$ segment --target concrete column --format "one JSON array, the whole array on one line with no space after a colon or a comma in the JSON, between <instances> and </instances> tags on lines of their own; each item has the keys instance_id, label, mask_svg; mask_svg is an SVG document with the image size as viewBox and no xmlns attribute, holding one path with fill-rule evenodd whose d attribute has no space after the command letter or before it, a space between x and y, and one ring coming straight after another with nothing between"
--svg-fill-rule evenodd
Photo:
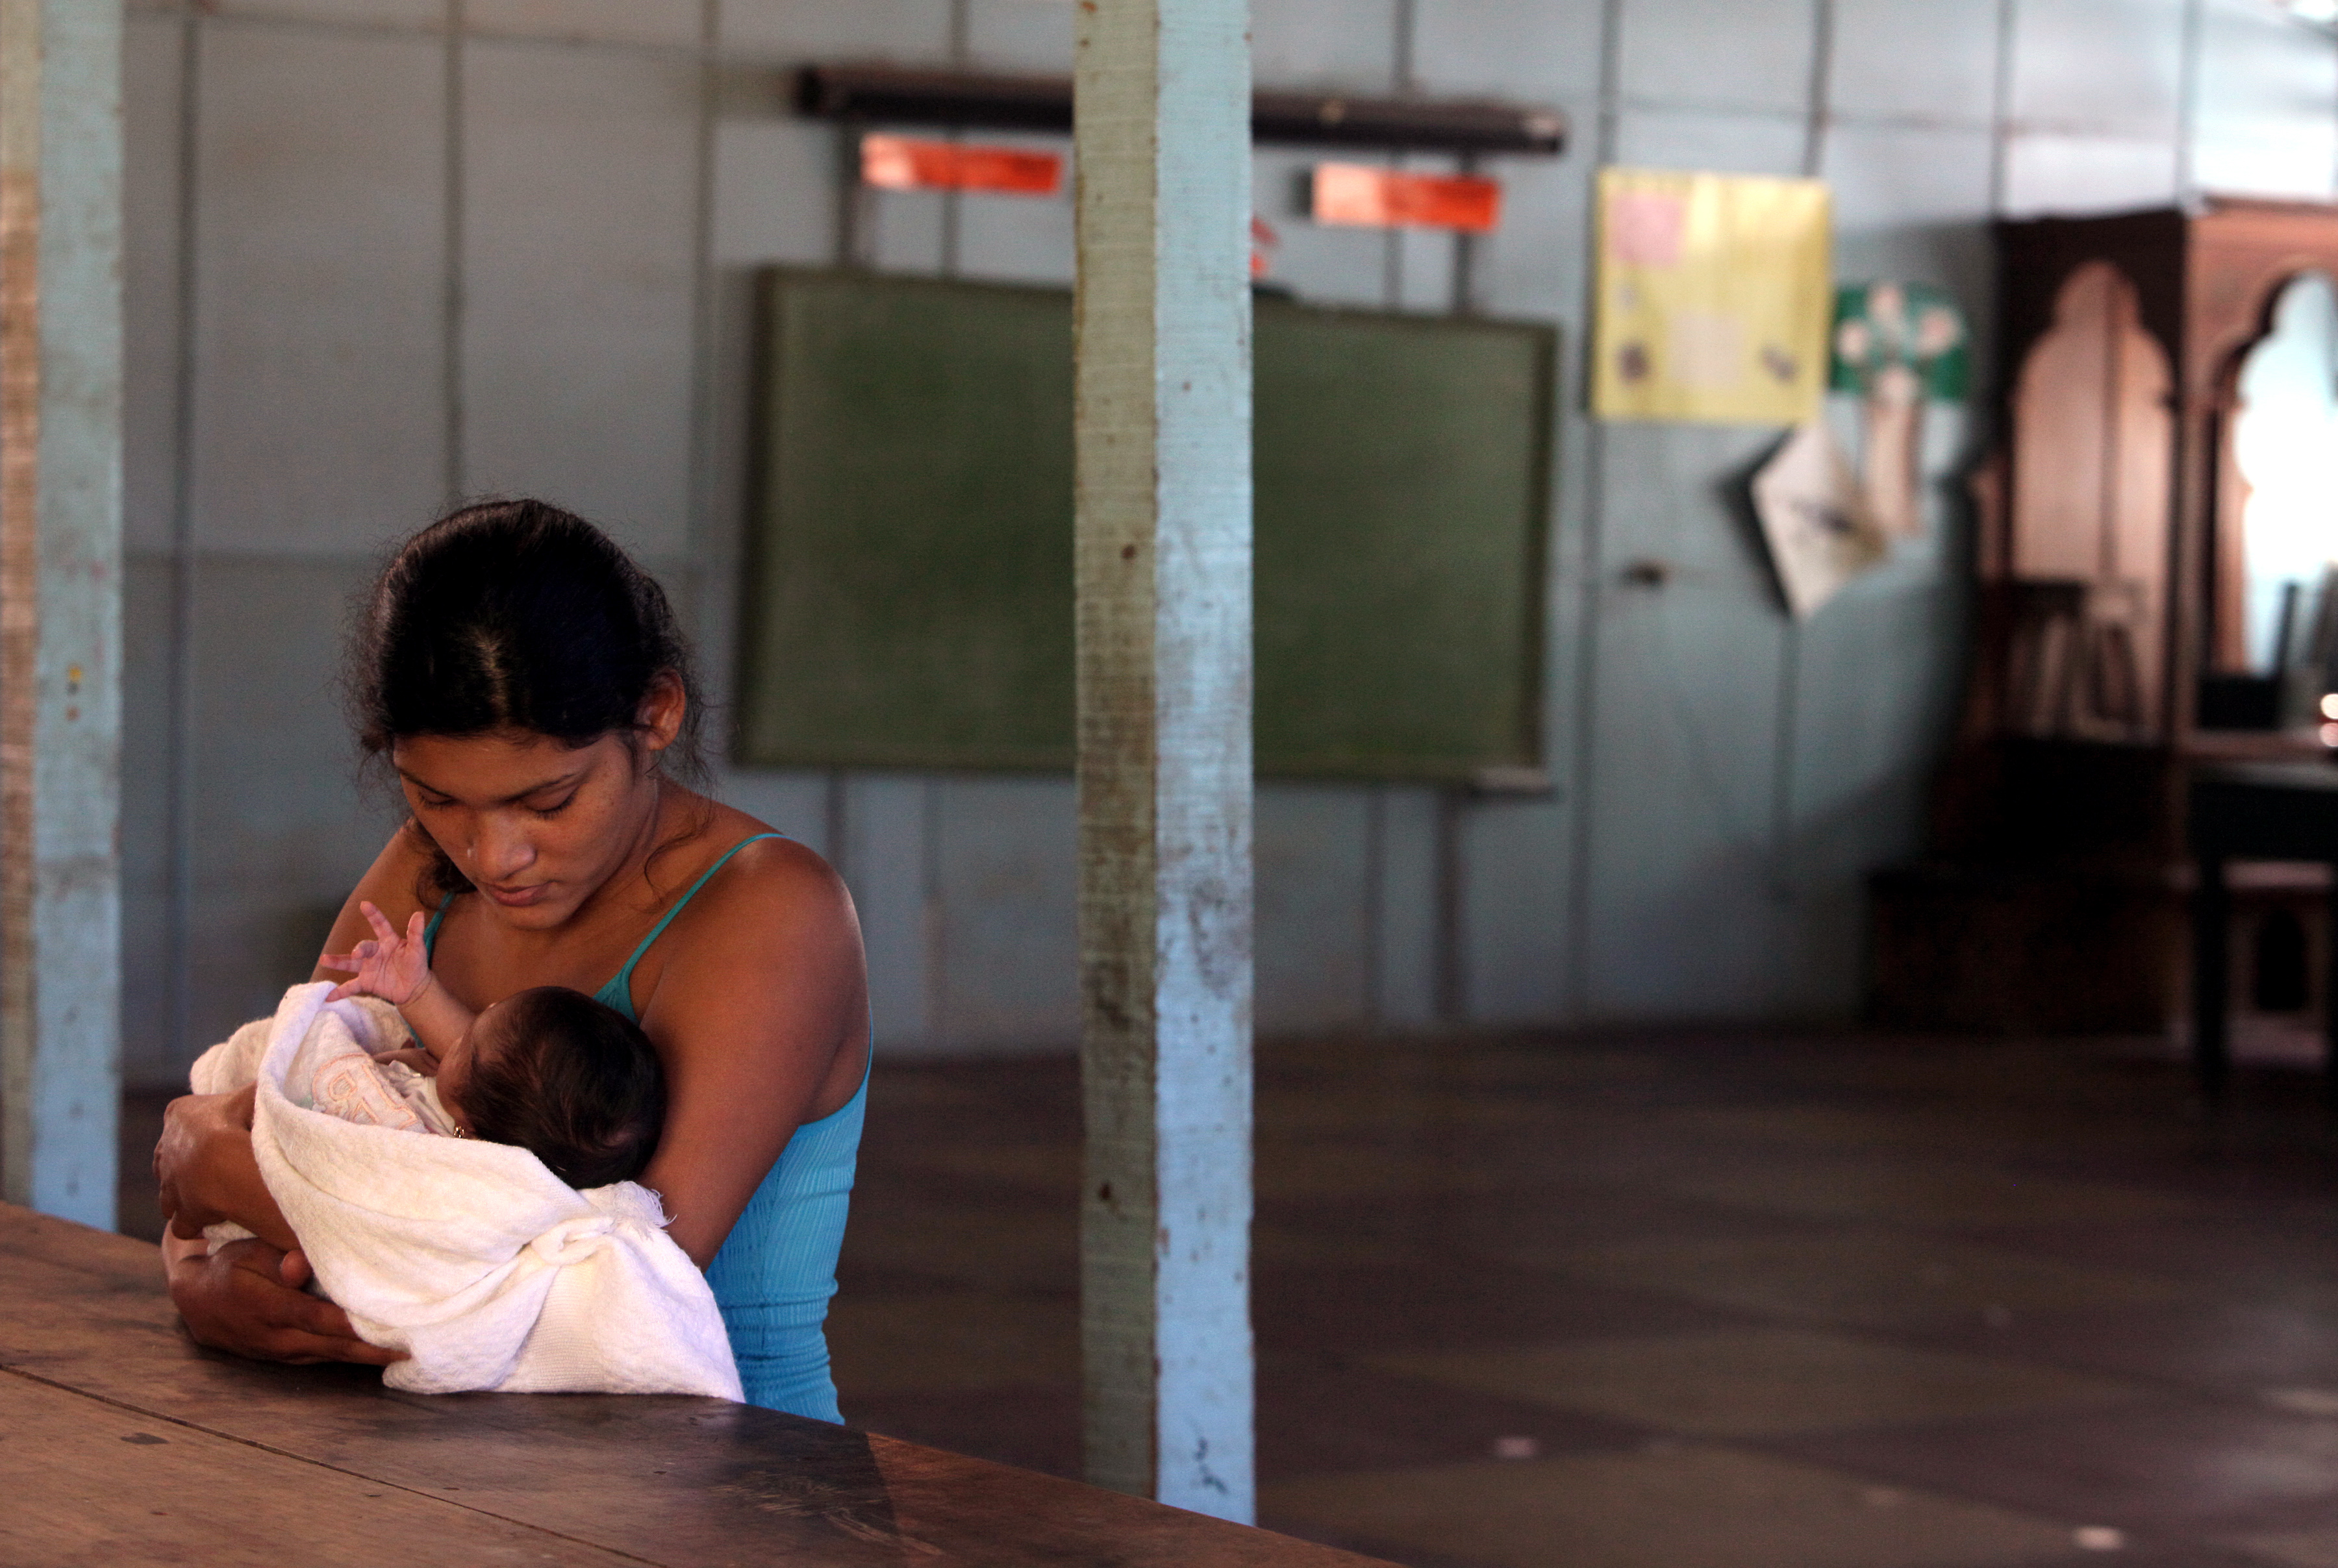
<instances>
[{"instance_id":1,"label":"concrete column","mask_svg":"<svg viewBox=\"0 0 2338 1568\"><path fill-rule=\"evenodd\" d=\"M0 1114L5 1199L106 1229L114 1225L119 1077L119 771L122 550L122 7L118 0L0 0Z\"/></svg>"},{"instance_id":2,"label":"concrete column","mask_svg":"<svg viewBox=\"0 0 2338 1568\"><path fill-rule=\"evenodd\" d=\"M1251 1210L1252 752L1248 19L1245 0L1095 0L1080 5L1076 121L1078 234L1076 433L1080 938L1087 1157L1083 1211L1083 1316L1087 1475L1098 1484L1237 1521L1253 1516L1252 1358L1247 1300Z\"/></svg>"}]
</instances>

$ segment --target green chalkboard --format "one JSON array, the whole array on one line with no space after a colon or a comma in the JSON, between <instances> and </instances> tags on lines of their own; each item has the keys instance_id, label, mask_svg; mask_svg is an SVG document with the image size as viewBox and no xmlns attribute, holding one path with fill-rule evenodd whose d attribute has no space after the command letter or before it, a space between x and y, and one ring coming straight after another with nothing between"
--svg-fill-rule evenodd
<instances>
[{"instance_id":1,"label":"green chalkboard","mask_svg":"<svg viewBox=\"0 0 2338 1568\"><path fill-rule=\"evenodd\" d=\"M747 764L1067 770L1073 735L1071 311L1065 291L780 269L767 275L762 302L757 502L747 585L736 756ZM1265 775L1469 782L1538 769L1543 573L1557 337L1548 325L1315 309L1263 298L1256 308L1255 581L1258 769Z\"/></svg>"}]
</instances>

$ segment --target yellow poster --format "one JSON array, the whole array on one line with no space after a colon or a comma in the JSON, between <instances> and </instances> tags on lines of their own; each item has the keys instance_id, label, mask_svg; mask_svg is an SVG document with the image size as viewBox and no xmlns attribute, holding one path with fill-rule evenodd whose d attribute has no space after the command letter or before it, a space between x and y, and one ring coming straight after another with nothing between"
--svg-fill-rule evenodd
<instances>
[{"instance_id":1,"label":"yellow poster","mask_svg":"<svg viewBox=\"0 0 2338 1568\"><path fill-rule=\"evenodd\" d=\"M1825 382L1831 317L1829 195L1823 181L1607 167L1599 172L1598 275L1592 406L1596 417L1791 425L1816 416Z\"/></svg>"}]
</instances>

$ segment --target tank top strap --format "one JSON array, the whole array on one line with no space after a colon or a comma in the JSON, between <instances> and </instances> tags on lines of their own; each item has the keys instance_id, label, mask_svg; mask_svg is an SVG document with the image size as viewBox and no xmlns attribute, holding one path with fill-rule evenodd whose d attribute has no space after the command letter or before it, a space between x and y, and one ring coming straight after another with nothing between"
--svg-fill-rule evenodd
<instances>
[{"instance_id":1,"label":"tank top strap","mask_svg":"<svg viewBox=\"0 0 2338 1568\"><path fill-rule=\"evenodd\" d=\"M595 995L597 998L632 1018L631 976L641 959L690 900L742 848L757 841L786 838L782 833L769 831L744 838L728 848L670 907L641 942L615 975ZM425 956L434 956L436 938L453 899L448 898L432 914L424 932Z\"/></svg>"},{"instance_id":2,"label":"tank top strap","mask_svg":"<svg viewBox=\"0 0 2338 1568\"><path fill-rule=\"evenodd\" d=\"M641 959L693 898L739 851L753 842L786 837L779 832L766 832L748 837L732 845L674 902L636 947L602 992L604 1000L611 993L627 998L624 1011L631 1013L631 976Z\"/></svg>"}]
</instances>

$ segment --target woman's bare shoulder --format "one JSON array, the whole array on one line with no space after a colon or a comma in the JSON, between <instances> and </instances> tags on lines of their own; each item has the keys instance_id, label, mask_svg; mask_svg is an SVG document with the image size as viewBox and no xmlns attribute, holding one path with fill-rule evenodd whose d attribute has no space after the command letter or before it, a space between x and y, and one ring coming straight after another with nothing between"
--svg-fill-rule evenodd
<instances>
[{"instance_id":1,"label":"woman's bare shoulder","mask_svg":"<svg viewBox=\"0 0 2338 1568\"><path fill-rule=\"evenodd\" d=\"M859 930L850 895L833 868L817 851L789 837L755 838L775 830L742 811L720 805L702 833L712 852L701 858L709 867L736 847L675 918L669 960L695 970L702 965L739 966L742 979L769 970L773 960L803 958L825 950L859 952Z\"/></svg>"},{"instance_id":2,"label":"woman's bare shoulder","mask_svg":"<svg viewBox=\"0 0 2338 1568\"><path fill-rule=\"evenodd\" d=\"M742 843L692 903L693 913L702 906L712 925L748 917L825 920L850 911L850 900L840 878L822 857L799 840L781 836ZM771 831L759 826L750 831Z\"/></svg>"},{"instance_id":3,"label":"woman's bare shoulder","mask_svg":"<svg viewBox=\"0 0 2338 1568\"><path fill-rule=\"evenodd\" d=\"M869 1024L866 974L857 916L842 881L820 855L793 838L753 837L771 830L748 816L723 808L702 829L712 852L698 858L706 867L729 855L673 919L635 975L634 995L640 1016L685 1089L703 1071L737 1103L790 1106L790 1124L831 1112L855 1091L863 1063L856 1044L867 1038Z\"/></svg>"},{"instance_id":4,"label":"woman's bare shoulder","mask_svg":"<svg viewBox=\"0 0 2338 1568\"><path fill-rule=\"evenodd\" d=\"M706 799L704 815L691 835L693 853L687 858L693 867L722 867L692 901L693 910L712 900L713 907L742 908L761 906L772 900L790 901L827 890L841 890L841 884L826 860L806 845L740 808ZM701 873L694 869L689 875L693 882Z\"/></svg>"}]
</instances>

